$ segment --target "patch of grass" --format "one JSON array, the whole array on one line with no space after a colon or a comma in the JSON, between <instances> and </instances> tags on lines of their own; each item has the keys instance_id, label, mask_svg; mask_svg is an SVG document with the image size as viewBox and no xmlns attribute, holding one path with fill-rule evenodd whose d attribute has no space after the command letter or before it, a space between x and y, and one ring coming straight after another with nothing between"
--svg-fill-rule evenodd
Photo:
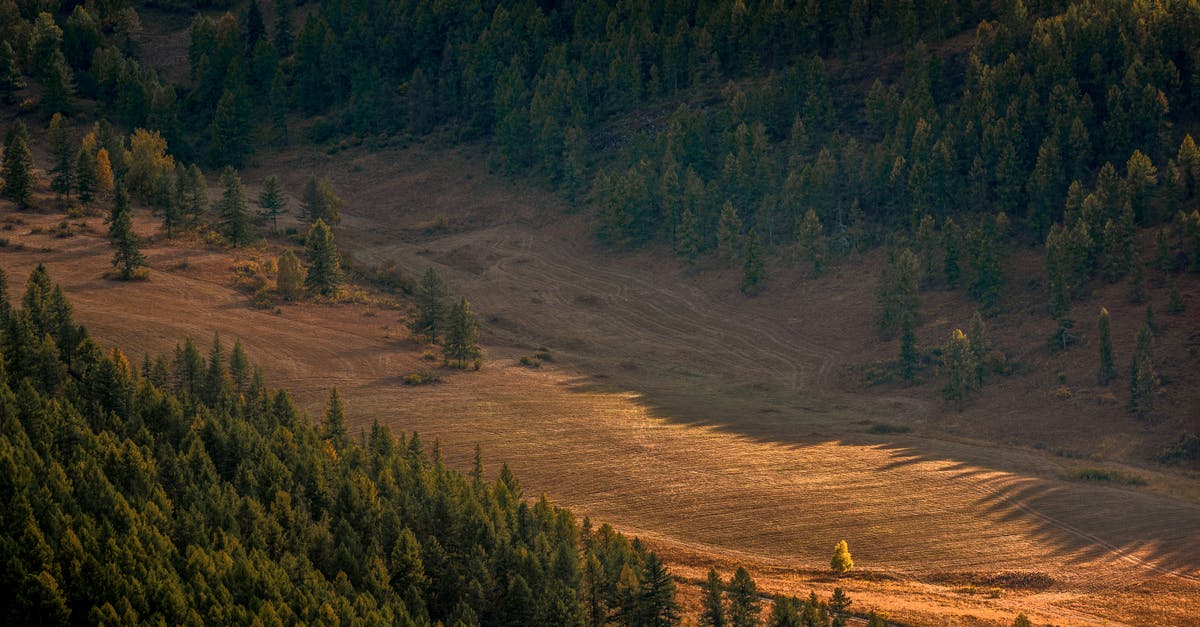
<instances>
[{"instance_id":1,"label":"patch of grass","mask_svg":"<svg viewBox=\"0 0 1200 627\"><path fill-rule=\"evenodd\" d=\"M909 433L912 431L911 427L904 425L897 425L886 423L878 423L878 422L871 425L867 432L878 434L900 434Z\"/></svg>"},{"instance_id":2,"label":"patch of grass","mask_svg":"<svg viewBox=\"0 0 1200 627\"><path fill-rule=\"evenodd\" d=\"M1112 483L1120 485L1135 486L1146 485L1146 480L1142 477L1138 475L1121 471L1087 467L1072 471L1068 476L1069 479L1081 481L1102 482Z\"/></svg>"}]
</instances>

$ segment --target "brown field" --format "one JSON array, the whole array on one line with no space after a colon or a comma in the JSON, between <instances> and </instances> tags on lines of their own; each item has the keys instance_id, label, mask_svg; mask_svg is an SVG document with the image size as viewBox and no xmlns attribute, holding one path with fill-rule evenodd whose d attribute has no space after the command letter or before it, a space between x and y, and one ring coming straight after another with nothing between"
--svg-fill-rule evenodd
<instances>
[{"instance_id":1,"label":"brown field","mask_svg":"<svg viewBox=\"0 0 1200 627\"><path fill-rule=\"evenodd\" d=\"M557 503L641 537L668 558L676 575L695 581L712 565L726 572L743 563L768 591L805 595L845 587L860 611L875 607L906 624L1007 624L1020 611L1054 624L1200 624L1200 486L1195 475L1145 463L1196 415L1194 361L1184 348L1200 305L1192 292L1190 317L1166 317L1164 421L1149 427L1123 415L1120 378L1111 390L1091 385L1086 359L1065 361L1040 349L1053 324L1018 292L993 331L997 342L1023 367L1019 376L996 380L960 414L939 400L935 373L915 387L863 385L859 368L896 351L872 332L874 281L871 258L843 266L817 281L780 266L763 296L749 300L736 292L737 272L713 267L687 274L660 249L615 255L591 243L585 217L568 214L552 196L493 179L475 154L410 147L323 155L294 150L242 175L253 194L267 173L281 172L286 188L297 193L310 172L330 177L348 203L338 242L362 266L394 261L411 276L435 266L481 317L487 359L481 372L443 373L443 383L417 387L402 385L403 374L436 367L404 331L404 312L371 297L360 303L283 305L277 310L253 310L249 296L233 287L233 262L271 256L263 249L229 251L160 239L154 218L140 213L138 229L149 238L150 281L121 284L103 279L110 253L100 218L84 219L93 232L60 239L32 231L60 222L62 215L20 215L0 256L15 292L34 263L45 262L94 336L124 348L132 360L169 349L189 334L205 349L215 331L229 344L238 337L273 384L289 388L315 413L332 385L342 390L354 428L374 420L440 440L443 457L463 468L479 442L492 472L507 461L532 497L544 493ZM921 342L932 347L970 318L967 302L936 291L926 297ZM1126 470L1146 478L1147 486L1127 487L1064 480L1082 466ZM1128 358L1138 310L1112 307L1119 364ZM832 547L847 538L858 567L853 576L836 580L826 573ZM554 357L538 369L522 368L516 360L543 348ZM908 434L872 434L875 422L908 426ZM1072 392L1070 400L1056 399L1060 370Z\"/></svg>"}]
</instances>

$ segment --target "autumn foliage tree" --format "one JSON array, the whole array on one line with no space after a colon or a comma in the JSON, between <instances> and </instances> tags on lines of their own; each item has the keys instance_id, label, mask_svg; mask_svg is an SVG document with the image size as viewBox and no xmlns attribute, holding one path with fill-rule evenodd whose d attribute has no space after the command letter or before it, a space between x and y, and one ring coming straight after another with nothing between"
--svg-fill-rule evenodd
<instances>
[{"instance_id":1,"label":"autumn foliage tree","mask_svg":"<svg viewBox=\"0 0 1200 627\"><path fill-rule=\"evenodd\" d=\"M835 573L842 574L847 572L855 566L849 550L847 542L844 539L839 541L835 547L833 555L831 559L831 568Z\"/></svg>"}]
</instances>

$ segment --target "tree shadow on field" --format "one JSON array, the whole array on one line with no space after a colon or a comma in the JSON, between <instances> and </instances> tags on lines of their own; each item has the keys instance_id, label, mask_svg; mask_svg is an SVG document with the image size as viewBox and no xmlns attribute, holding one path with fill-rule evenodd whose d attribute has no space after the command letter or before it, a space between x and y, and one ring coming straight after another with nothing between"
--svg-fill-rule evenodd
<instances>
[{"instance_id":1,"label":"tree shadow on field","mask_svg":"<svg viewBox=\"0 0 1200 627\"><path fill-rule=\"evenodd\" d=\"M979 528L990 533L1017 533L1025 543L1044 548L1048 558L1069 567L1100 564L1139 568L1150 574L1170 574L1200 586L1200 505L1179 501L1130 487L1098 482L1069 481L1057 476L1041 476L1013 469L1038 468L1041 475L1053 473L1035 452L927 438L907 433L870 433L871 420L852 421L844 416L848 408L817 399L784 401L767 391L762 394L762 410L738 413L732 420L726 413L753 403L723 401L718 393L700 400L648 383L635 393L633 377L615 370L605 377L580 377L569 382L569 390L589 394L618 394L641 406L648 421L713 431L772 450L789 451L799 473L815 470L801 463L807 455L828 455L825 449L838 446L836 457L857 465L853 483L883 480L890 473L906 473L916 480L906 485L907 498L929 504L929 510L908 515L927 518L931 542L937 544L938 519L946 509L955 515L977 516ZM876 525L884 533L888 525L846 514L845 525L870 529ZM985 555L965 569L996 569ZM1011 569L1012 561L997 545L995 561ZM939 486L952 486L954 494L938 494ZM867 515L889 516L888 512L867 511ZM920 484L920 477L930 477L929 487ZM802 488L795 498L806 499ZM1037 562L1024 567L1037 570ZM820 492L809 498L826 498ZM944 504L946 498L961 500Z\"/></svg>"}]
</instances>

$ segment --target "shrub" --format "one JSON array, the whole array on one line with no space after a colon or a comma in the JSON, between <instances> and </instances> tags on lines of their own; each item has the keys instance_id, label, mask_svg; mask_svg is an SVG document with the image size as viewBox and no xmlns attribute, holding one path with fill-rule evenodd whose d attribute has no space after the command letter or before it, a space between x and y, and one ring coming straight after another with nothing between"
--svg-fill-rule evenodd
<instances>
[{"instance_id":1,"label":"shrub","mask_svg":"<svg viewBox=\"0 0 1200 627\"><path fill-rule=\"evenodd\" d=\"M1070 474L1069 478L1082 481L1091 481L1115 483L1121 485L1138 486L1146 484L1146 480L1141 476L1121 471L1088 467L1077 470Z\"/></svg>"},{"instance_id":2,"label":"shrub","mask_svg":"<svg viewBox=\"0 0 1200 627\"><path fill-rule=\"evenodd\" d=\"M880 434L899 434L908 433L912 431L911 427L904 425L896 425L885 423L875 423L867 430L871 433Z\"/></svg>"}]
</instances>

